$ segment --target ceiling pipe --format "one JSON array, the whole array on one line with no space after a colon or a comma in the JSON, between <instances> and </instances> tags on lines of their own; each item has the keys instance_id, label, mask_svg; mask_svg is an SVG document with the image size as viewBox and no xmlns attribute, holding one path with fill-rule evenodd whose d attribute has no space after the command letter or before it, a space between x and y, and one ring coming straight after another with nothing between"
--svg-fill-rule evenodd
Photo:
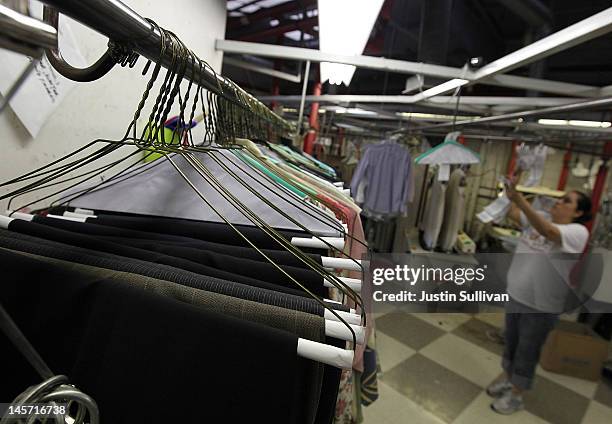
<instances>
[{"instance_id":1,"label":"ceiling pipe","mask_svg":"<svg viewBox=\"0 0 612 424\"><path fill-rule=\"evenodd\" d=\"M508 106L519 106L526 107L531 106L544 107L575 103L578 99L565 97L520 97L498 96L462 96L460 100L460 105ZM345 95L325 94L320 96L306 96L306 101L326 102L337 103L374 103L397 104L415 104L411 96L399 95ZM295 95L286 95L272 96L267 95L258 97L262 101L297 102L301 100L301 96ZM427 100L432 103L443 104L450 104L454 109L456 101L456 97L452 96L437 96ZM588 100L585 98L578 100Z\"/></svg>"},{"instance_id":2,"label":"ceiling pipe","mask_svg":"<svg viewBox=\"0 0 612 424\"><path fill-rule=\"evenodd\" d=\"M408 74L413 75L417 74L442 78L462 78L473 79L475 72L452 67L362 55L351 56L328 54L316 49L312 49L230 40L217 39L215 43L215 49L223 51L227 53L244 54L266 57L282 58L288 60L301 61L341 63L355 66L359 68L380 70L391 73ZM543 92L559 94L563 96L594 97L601 96L599 87L577 84L523 77L512 75L496 74L478 81L478 83L514 88L537 90Z\"/></svg>"},{"instance_id":3,"label":"ceiling pipe","mask_svg":"<svg viewBox=\"0 0 612 424\"><path fill-rule=\"evenodd\" d=\"M426 127L424 129L459 127L469 125L496 122L507 121L517 119L547 115L555 113L562 113L588 109L596 109L612 106L612 96L606 97L579 102L533 110L522 111L473 119L447 123L438 124Z\"/></svg>"}]
</instances>

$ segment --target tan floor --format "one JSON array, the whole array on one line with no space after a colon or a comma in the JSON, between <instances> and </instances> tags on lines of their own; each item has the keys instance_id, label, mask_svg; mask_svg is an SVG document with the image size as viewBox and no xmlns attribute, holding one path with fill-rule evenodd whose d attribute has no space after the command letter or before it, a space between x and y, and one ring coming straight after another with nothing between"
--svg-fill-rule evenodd
<instances>
[{"instance_id":1,"label":"tan floor","mask_svg":"<svg viewBox=\"0 0 612 424\"><path fill-rule=\"evenodd\" d=\"M612 424L612 386L602 382L593 382L547 372L538 367L534 390L525 396L525 410L510 416L501 416L490 409L491 400L484 391L485 387L501 373L500 362L503 347L487 339L486 331L502 328L503 314L481 314L474 316L463 314L410 314L394 312L377 317L377 350L382 371L379 376L379 399L368 407L363 408L365 423L387 424L408 423L522 423L587 424Z\"/></svg>"}]
</instances>

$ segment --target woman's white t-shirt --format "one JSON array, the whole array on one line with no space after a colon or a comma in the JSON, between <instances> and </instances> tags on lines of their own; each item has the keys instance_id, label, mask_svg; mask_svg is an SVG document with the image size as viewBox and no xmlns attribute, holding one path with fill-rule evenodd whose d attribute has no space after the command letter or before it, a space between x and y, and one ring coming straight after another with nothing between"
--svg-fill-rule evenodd
<instances>
[{"instance_id":1,"label":"woman's white t-shirt","mask_svg":"<svg viewBox=\"0 0 612 424\"><path fill-rule=\"evenodd\" d=\"M589 233L585 226L577 223L565 224L555 224L561 233L561 243L557 244L547 239L536 231L529 223L525 215L521 212L521 223L523 227L523 231L516 248L507 276L507 293L516 301L539 311L554 313L563 313L570 285L570 273L584 249L588 241ZM548 219L545 214L540 213Z\"/></svg>"}]
</instances>

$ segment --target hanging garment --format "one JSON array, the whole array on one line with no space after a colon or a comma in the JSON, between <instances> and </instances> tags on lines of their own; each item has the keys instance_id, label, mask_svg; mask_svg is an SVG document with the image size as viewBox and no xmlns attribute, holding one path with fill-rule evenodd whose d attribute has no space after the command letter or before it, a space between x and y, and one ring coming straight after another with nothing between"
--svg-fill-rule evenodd
<instances>
[{"instance_id":1,"label":"hanging garment","mask_svg":"<svg viewBox=\"0 0 612 424\"><path fill-rule=\"evenodd\" d=\"M321 168L329 175L333 177L337 176L336 175L336 171L330 166L325 163L320 161L309 154L305 152L301 151L300 153L304 156L309 159Z\"/></svg>"},{"instance_id":2,"label":"hanging garment","mask_svg":"<svg viewBox=\"0 0 612 424\"><path fill-rule=\"evenodd\" d=\"M505 193L500 197L485 207L480 213L476 215L478 219L484 223L488 223L492 221L497 223L504 219L508 212L509 211L511 202Z\"/></svg>"},{"instance_id":3,"label":"hanging garment","mask_svg":"<svg viewBox=\"0 0 612 424\"><path fill-rule=\"evenodd\" d=\"M140 217L98 214L96 218L88 218L87 222L96 224L142 231L152 231L166 234L192 238L200 240L246 247L251 247L237 232L227 225L217 223L193 221L179 219L150 217ZM281 245L260 229L252 227L239 227L239 231L259 248L285 250ZM306 234L298 232L280 231L280 234L289 240L293 237L306 237Z\"/></svg>"},{"instance_id":4,"label":"hanging garment","mask_svg":"<svg viewBox=\"0 0 612 424\"><path fill-rule=\"evenodd\" d=\"M480 158L477 153L463 145L451 140L447 140L428 150L415 158L415 163L423 165L440 165L463 164L473 164L480 163Z\"/></svg>"},{"instance_id":5,"label":"hanging garment","mask_svg":"<svg viewBox=\"0 0 612 424\"><path fill-rule=\"evenodd\" d=\"M185 182L169 160L158 160L141 166L113 180L103 184L94 191L82 195L69 202L70 206L96 210L101 210L161 217L169 217L219 223L223 221ZM338 237L343 228L338 224L334 225L318 210L303 204L293 193L270 183L230 152L220 151L213 153L246 183L266 199L280 208L281 212L276 211L241 184L206 153L192 153L206 166L219 182L252 211L262 218L273 228L298 231L302 230L299 226L287 219L286 214L314 233L325 236ZM247 226L255 226L252 222L202 178L200 174L180 155L169 155L176 165L216 209L232 223ZM76 193L87 187L79 185L62 195L69 199ZM309 210L314 216L304 213L303 209ZM287 201L287 197L294 200L293 204Z\"/></svg>"},{"instance_id":6,"label":"hanging garment","mask_svg":"<svg viewBox=\"0 0 612 424\"><path fill-rule=\"evenodd\" d=\"M266 153L273 155L275 153L268 148L257 145L250 140L238 139L235 141L246 148L255 158L260 161L259 165L268 168L266 172L274 175L274 178L281 178L303 191L313 198L319 199L322 194L351 205L354 201L345 195L329 181L301 168L290 162L286 162L276 156L273 158Z\"/></svg>"},{"instance_id":7,"label":"hanging garment","mask_svg":"<svg viewBox=\"0 0 612 424\"><path fill-rule=\"evenodd\" d=\"M239 151L235 151L234 154L242 160L248 163L255 168L261 171L276 182L282 185L293 192L301 198L305 198L307 195L304 187L298 187L295 185L288 182L284 179L280 177L272 172L262 164L254 159L243 153Z\"/></svg>"},{"instance_id":8,"label":"hanging garment","mask_svg":"<svg viewBox=\"0 0 612 424\"><path fill-rule=\"evenodd\" d=\"M344 246L344 253L355 259L362 260L369 260L368 253L368 249L360 217L356 212L348 208L345 208L350 236ZM365 340L369 340L370 336L375 330L375 323L373 315L372 296L373 289L371 279L366 278L361 271L348 271L345 276L362 280L361 295L362 300L367 322ZM353 364L353 368L357 370L363 370L363 353L365 349L365 345L358 344L355 349L355 354ZM353 307L356 306L349 300L349 304ZM342 299L339 295L337 300Z\"/></svg>"},{"instance_id":9,"label":"hanging garment","mask_svg":"<svg viewBox=\"0 0 612 424\"><path fill-rule=\"evenodd\" d=\"M132 240L122 237L105 237L105 241L155 252L183 259L230 273L242 275L246 277L255 276L259 280L278 285L289 285L297 288L296 284L291 284L289 278L269 261L257 261L239 257L235 257L207 250L197 250L193 248L161 244L154 242L139 240ZM322 287L323 277L312 270L303 268L283 265L282 270L301 283L317 292ZM93 224L72 222L72 232L82 234L86 232L80 229ZM60 219L46 218L46 221L63 221ZM34 219L35 223L41 220Z\"/></svg>"},{"instance_id":10,"label":"hanging garment","mask_svg":"<svg viewBox=\"0 0 612 424\"><path fill-rule=\"evenodd\" d=\"M434 176L431 189L430 190L430 195L424 218L424 236L425 248L430 250L434 249L437 245L441 227L444 216L446 194L446 183L441 182Z\"/></svg>"},{"instance_id":11,"label":"hanging garment","mask_svg":"<svg viewBox=\"0 0 612 424\"><path fill-rule=\"evenodd\" d=\"M326 182L322 182L318 179L298 170L294 167L279 163L278 167L283 174L290 179L299 182L304 185L308 185L314 190L316 199L320 199L321 194L327 196L358 212L361 210L350 197L341 192L337 187L331 186Z\"/></svg>"},{"instance_id":12,"label":"hanging garment","mask_svg":"<svg viewBox=\"0 0 612 424\"><path fill-rule=\"evenodd\" d=\"M522 185L525 187L534 187L540 185L543 174L544 166L547 154L547 146L543 145L539 145L533 148L530 147L524 143L516 147L518 169L522 171L529 171L528 175ZM505 218L509 211L511 203L505 193L485 207L476 217L484 223L494 222L499 223Z\"/></svg>"},{"instance_id":13,"label":"hanging garment","mask_svg":"<svg viewBox=\"0 0 612 424\"><path fill-rule=\"evenodd\" d=\"M364 353L364 370L361 376L361 405L368 406L378 399L379 393L378 394L377 375L377 358L376 351L368 346Z\"/></svg>"},{"instance_id":14,"label":"hanging garment","mask_svg":"<svg viewBox=\"0 0 612 424\"><path fill-rule=\"evenodd\" d=\"M337 399L334 420L334 424L355 424L353 406L355 397L354 376L354 372L351 370L343 370L341 375L340 388Z\"/></svg>"},{"instance_id":15,"label":"hanging garment","mask_svg":"<svg viewBox=\"0 0 612 424\"><path fill-rule=\"evenodd\" d=\"M295 164L301 167L304 167L312 172L314 172L324 178L329 178L330 181L334 181L335 171L331 172L321 167L302 152L297 152L286 146L273 144L268 143L268 147L275 151L286 160Z\"/></svg>"},{"instance_id":16,"label":"hanging garment","mask_svg":"<svg viewBox=\"0 0 612 424\"><path fill-rule=\"evenodd\" d=\"M524 171L531 169L535 160L535 157L532 150L529 145L528 145L523 142L520 145L516 146L517 162L517 169Z\"/></svg>"},{"instance_id":17,"label":"hanging garment","mask_svg":"<svg viewBox=\"0 0 612 424\"><path fill-rule=\"evenodd\" d=\"M123 282L148 291L162 295L187 303L192 304L209 311L236 317L290 332L306 339L323 343L325 339L325 326L324 317L299 311L261 303L198 289L159 279L137 274L92 266L64 260L13 250L9 251L47 263L54 265L68 271L72 270L81 275L94 278L101 278Z\"/></svg>"},{"instance_id":18,"label":"hanging garment","mask_svg":"<svg viewBox=\"0 0 612 424\"><path fill-rule=\"evenodd\" d=\"M371 145L367 148L354 173L351 183L351 193L357 193L361 184L365 184L364 188L363 209L368 213L372 214L389 215L406 213L406 205L409 200L412 182L410 178L411 157L409 152L403 145L387 140L377 145Z\"/></svg>"},{"instance_id":19,"label":"hanging garment","mask_svg":"<svg viewBox=\"0 0 612 424\"><path fill-rule=\"evenodd\" d=\"M465 211L465 188L464 183L465 175L464 171L458 168L451 173L446 191L445 200L445 206L443 222L440 232L438 245L442 250L447 252L452 250L455 245L458 233L463 229L463 223Z\"/></svg>"},{"instance_id":20,"label":"hanging garment","mask_svg":"<svg viewBox=\"0 0 612 424\"><path fill-rule=\"evenodd\" d=\"M346 151L344 152L344 156L343 163L346 165L356 165L360 158L360 148L352 141L346 141Z\"/></svg>"},{"instance_id":21,"label":"hanging garment","mask_svg":"<svg viewBox=\"0 0 612 424\"><path fill-rule=\"evenodd\" d=\"M544 170L545 163L548 149L546 145L541 144L531 149L532 160L531 158L532 163L529 168L529 174L523 185L527 187L532 187L540 185Z\"/></svg>"},{"instance_id":22,"label":"hanging garment","mask_svg":"<svg viewBox=\"0 0 612 424\"><path fill-rule=\"evenodd\" d=\"M281 184L296 193L299 197L303 199L309 196L315 196L317 192L313 188L308 185L290 178L288 175L279 168L280 161L268 158L262 155L260 151L255 148L248 148L252 145L249 145L247 149L251 152L255 151L255 158L241 152L235 152L236 156L246 162L250 165L260 170L273 180Z\"/></svg>"},{"instance_id":23,"label":"hanging garment","mask_svg":"<svg viewBox=\"0 0 612 424\"><path fill-rule=\"evenodd\" d=\"M305 292L288 279L284 280L282 285L222 270L186 259L179 255L173 256L131 247L123 244L110 242L86 235L21 220L14 220L9 225L9 230L76 246L119 255L130 258L138 259L154 263L158 263L172 266L204 275L223 279L248 285L300 296L310 296ZM325 297L328 291L323 285L323 281L319 281L318 285L313 285L306 282L304 284L317 295Z\"/></svg>"},{"instance_id":24,"label":"hanging garment","mask_svg":"<svg viewBox=\"0 0 612 424\"><path fill-rule=\"evenodd\" d=\"M1 270L0 300L23 332L55 372L68 375L71 381L95 399L104 420L114 423L209 422L240 422L301 423L309 413L305 411L304 390L316 390L304 384L304 362L296 354L297 336L281 330L202 310L197 307L120 283L101 279L89 280L78 274L8 252L0 252ZM12 399L15 387L26 387L36 381L36 376L30 366L3 336L3 383L0 388L2 399ZM273 408L262 408L271 398L276 400ZM56 349L59 339L63 349ZM182 405L177 408L164 405ZM253 349L263 345L266 349Z\"/></svg>"},{"instance_id":25,"label":"hanging garment","mask_svg":"<svg viewBox=\"0 0 612 424\"><path fill-rule=\"evenodd\" d=\"M244 299L301 311L323 316L324 308L314 300L306 297L287 294L205 276L181 269L101 252L76 247L5 230L0 230L0 247L32 253L39 255L66 260L98 267L128 272L174 282L187 286ZM332 303L328 306L338 310L349 311L347 306Z\"/></svg>"},{"instance_id":26,"label":"hanging garment","mask_svg":"<svg viewBox=\"0 0 612 424\"><path fill-rule=\"evenodd\" d=\"M115 242L120 238L128 241L133 245L140 243L140 247L152 243L162 246L174 246L214 252L235 257L266 262L265 258L253 248L205 241L187 237L163 234L147 231L140 231L90 223L95 222L93 218L84 223L77 222L37 215L33 217L34 222L66 230L95 236L99 238ZM260 249L264 254L278 264L304 268L306 264L290 252L272 249ZM305 254L321 265L321 254Z\"/></svg>"},{"instance_id":27,"label":"hanging garment","mask_svg":"<svg viewBox=\"0 0 612 424\"><path fill-rule=\"evenodd\" d=\"M146 277L134 274L115 271L29 254L23 254L40 261L52 264L66 270L76 272L84 278L98 279L102 278L121 282L183 302L195 305L204 310L238 318L287 331L300 337L317 342L325 342L325 320L321 317L305 313L211 293L196 289L190 288L166 281ZM309 380L312 387L321 387L323 382L323 364L312 361L304 362L306 369L303 378ZM317 408L321 395L320 390L305 391L308 397L302 399L307 406L305 410L310 414L307 418L307 422L313 422L313 415ZM338 376L336 383L340 384Z\"/></svg>"},{"instance_id":28,"label":"hanging garment","mask_svg":"<svg viewBox=\"0 0 612 424\"><path fill-rule=\"evenodd\" d=\"M315 420L315 424L332 424L334 419L336 404L341 382L342 370L338 368L327 365L325 365L321 390L321 398L319 403ZM338 348L346 349L346 342L326 336L325 343Z\"/></svg>"}]
</instances>

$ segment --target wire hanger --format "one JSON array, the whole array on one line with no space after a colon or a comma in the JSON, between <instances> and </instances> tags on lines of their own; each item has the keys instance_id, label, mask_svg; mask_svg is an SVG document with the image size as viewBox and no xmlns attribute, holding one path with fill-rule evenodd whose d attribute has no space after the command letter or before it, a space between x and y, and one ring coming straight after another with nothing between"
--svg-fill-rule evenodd
<instances>
[{"instance_id":1,"label":"wire hanger","mask_svg":"<svg viewBox=\"0 0 612 424\"><path fill-rule=\"evenodd\" d=\"M175 126L174 132L188 131L187 139L192 141L186 146L173 145L160 130L175 99L179 97L181 125L184 118L192 87L190 82L184 97L179 96L180 85L189 61L196 61L195 55L186 48L174 34L164 30L150 21L163 35L160 56L171 55L171 62L149 117L149 125L137 137L137 121L142 112L152 87L159 74L161 58L157 63L142 98L122 141L99 139L51 163L3 184L8 185L34 180L2 197L14 198L71 181L81 179L68 188L72 188L99 175L132 158L140 152L161 154L164 160L171 164L186 183L202 201L216 213L225 223L268 261L324 308L327 316L333 316L344 328L343 332L336 326L335 333L348 332L354 348L358 342L363 343L363 328L351 326L344 317L311 292L268 257L215 207L188 177L175 159L179 157L207 183L261 230L298 258L311 269L320 274L335 287L361 307L364 324L365 317L360 296L340 280L294 246L243 204L218 180L197 155L205 153L240 181L239 176L231 171L224 161L214 154L222 147L232 146L232 140L242 132L261 132L272 125L263 125L264 119L249 108L246 97L236 88L238 98L244 101L245 108L239 109L237 104L207 92L208 111L202 106L203 112L208 119L203 145L195 146L190 128L180 125ZM300 339L298 343L298 354L340 367L350 368L353 352ZM137 147L134 151L113 162L75 176L75 172L125 147ZM111 176L110 182L135 169L139 160ZM194 114L198 100L202 100L202 89L198 84L192 105L190 116ZM105 145L91 153L85 151L98 143ZM98 189L104 185L103 181L87 189L86 192ZM60 193L54 192L36 201L45 200ZM281 213L282 211L266 199L261 199ZM3 226L8 226L11 218L0 220ZM205 66L203 61L199 61L199 66ZM26 207L36 203L31 201ZM145 70L151 65L147 63Z\"/></svg>"}]
</instances>

